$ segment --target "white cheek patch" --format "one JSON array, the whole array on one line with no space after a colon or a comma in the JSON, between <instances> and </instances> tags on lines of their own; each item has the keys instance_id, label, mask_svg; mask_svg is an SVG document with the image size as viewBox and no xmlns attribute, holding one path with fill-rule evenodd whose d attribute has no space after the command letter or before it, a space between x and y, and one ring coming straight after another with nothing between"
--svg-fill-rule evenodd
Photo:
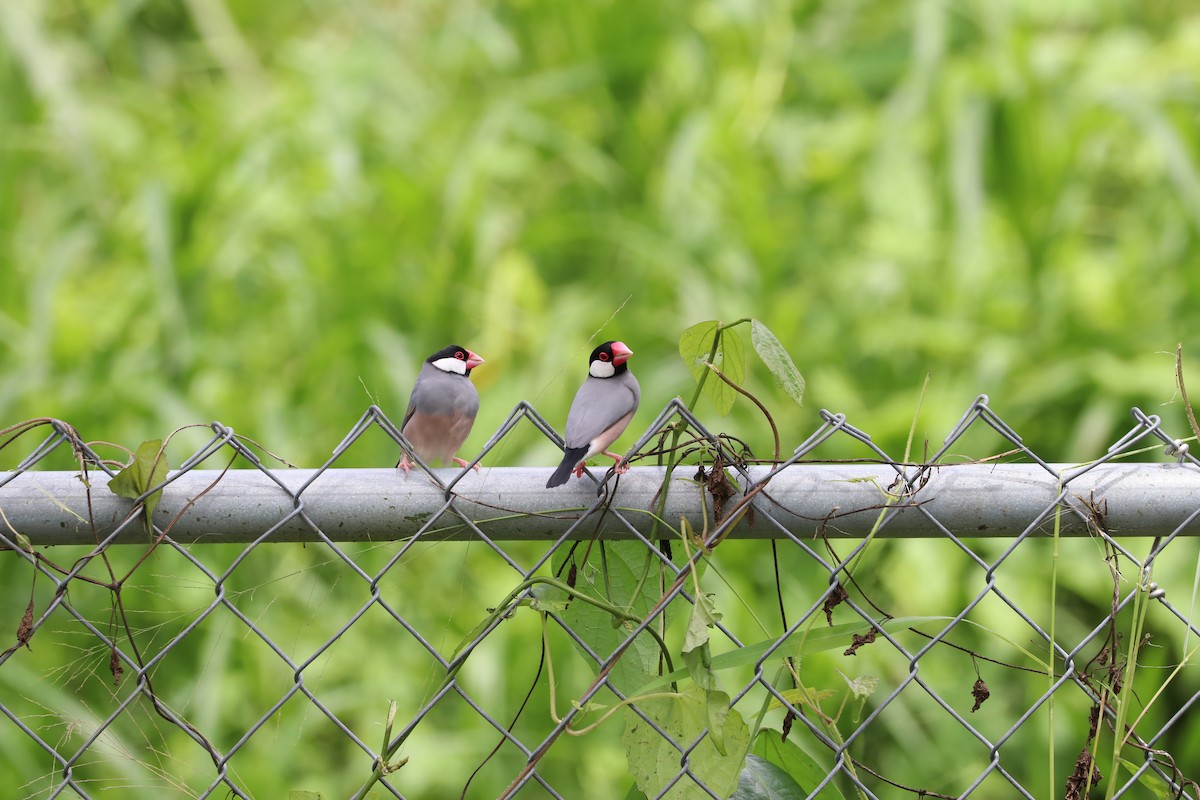
<instances>
[{"instance_id":1,"label":"white cheek patch","mask_svg":"<svg viewBox=\"0 0 1200 800\"><path fill-rule=\"evenodd\" d=\"M592 377L601 378L611 378L615 373L615 366L610 362L602 361L598 359L592 361L589 369L589 373Z\"/></svg>"},{"instance_id":2,"label":"white cheek patch","mask_svg":"<svg viewBox=\"0 0 1200 800\"><path fill-rule=\"evenodd\" d=\"M465 375L466 371L466 365L465 360L461 360L454 357L446 357L431 362L433 366L445 372L454 373L461 375Z\"/></svg>"}]
</instances>

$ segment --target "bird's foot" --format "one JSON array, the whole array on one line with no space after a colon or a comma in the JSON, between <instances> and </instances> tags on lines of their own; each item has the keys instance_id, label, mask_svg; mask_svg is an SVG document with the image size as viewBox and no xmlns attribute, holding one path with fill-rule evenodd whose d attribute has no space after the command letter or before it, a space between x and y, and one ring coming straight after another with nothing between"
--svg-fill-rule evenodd
<instances>
[{"instance_id":1,"label":"bird's foot","mask_svg":"<svg viewBox=\"0 0 1200 800\"><path fill-rule=\"evenodd\" d=\"M472 466L475 472L479 472L481 468L480 464L476 463L472 465L468 461L457 457L453 457L452 460L461 467L465 468L469 466Z\"/></svg>"},{"instance_id":2,"label":"bird's foot","mask_svg":"<svg viewBox=\"0 0 1200 800\"><path fill-rule=\"evenodd\" d=\"M582 463L573 470L573 472L576 478L582 478L586 464Z\"/></svg>"},{"instance_id":3,"label":"bird's foot","mask_svg":"<svg viewBox=\"0 0 1200 800\"><path fill-rule=\"evenodd\" d=\"M396 468L403 471L406 477L407 477L411 469L415 466L408 458L407 454L404 454L398 464Z\"/></svg>"},{"instance_id":4,"label":"bird's foot","mask_svg":"<svg viewBox=\"0 0 1200 800\"><path fill-rule=\"evenodd\" d=\"M615 463L613 469L614 473L618 475L624 474L628 472L630 467L629 463L623 458L625 457L606 451L602 454L613 459Z\"/></svg>"}]
</instances>

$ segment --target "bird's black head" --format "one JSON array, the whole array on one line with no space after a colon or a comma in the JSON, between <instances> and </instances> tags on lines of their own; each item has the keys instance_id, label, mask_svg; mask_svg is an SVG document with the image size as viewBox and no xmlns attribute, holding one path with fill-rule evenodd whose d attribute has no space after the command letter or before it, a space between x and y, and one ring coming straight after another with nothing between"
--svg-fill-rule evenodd
<instances>
[{"instance_id":1,"label":"bird's black head","mask_svg":"<svg viewBox=\"0 0 1200 800\"><path fill-rule=\"evenodd\" d=\"M451 344L427 357L426 362L446 372L451 372L469 376L472 369L485 361L481 357L464 347Z\"/></svg>"},{"instance_id":2,"label":"bird's black head","mask_svg":"<svg viewBox=\"0 0 1200 800\"><path fill-rule=\"evenodd\" d=\"M603 378L613 377L624 373L628 368L627 361L634 352L621 341L607 341L593 350L589 359L589 374L594 377Z\"/></svg>"}]
</instances>

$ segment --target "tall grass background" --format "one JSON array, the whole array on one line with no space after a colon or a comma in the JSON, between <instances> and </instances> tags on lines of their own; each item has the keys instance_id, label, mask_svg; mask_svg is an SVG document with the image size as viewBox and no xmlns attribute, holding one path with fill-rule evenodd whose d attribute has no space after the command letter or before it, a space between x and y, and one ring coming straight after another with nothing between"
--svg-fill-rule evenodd
<instances>
[{"instance_id":1,"label":"tall grass background","mask_svg":"<svg viewBox=\"0 0 1200 800\"><path fill-rule=\"evenodd\" d=\"M936 444L979 392L1048 461L1095 458L1127 428L1135 404L1186 430L1173 379L1176 343L1193 369L1200 337L1200 11L1179 2L545 2L305 2L11 0L0 4L0 423L50 415L72 422L84 436L132 446L186 424L219 419L303 467L319 465L371 401L399 418L420 360L449 341L467 345L488 359L474 376L484 402L464 455L473 454L522 398L561 423L594 342L617 337L631 345L646 410L690 393L690 377L675 351L679 333L699 320L757 317L775 331L809 381L806 407L794 407L758 366L747 379L793 446L817 425L816 408L840 410L899 458L927 372L931 377L915 432ZM311 650L361 602L338 594L348 579L320 554L280 547L242 566L244 601ZM212 623L184 642L162 689L191 714L212 716L217 695L262 713L278 698L279 662L235 627ZM308 787L339 795L347 747L300 704L288 705L236 763L262 797ZM411 607L454 644L514 579L480 552L449 545L429 549L393 579L435 608ZM53 666L42 644L0 670L0 679L74 737L111 688L106 659L64 619L58 641L81 648L76 666ZM133 716L108 757L109 785L196 794L207 762L156 720ZM430 679L428 659L388 654L367 625L322 674L356 718L382 719L382 699ZM965 594L977 574L935 543L887 544L875 588L898 604L930 608ZM144 581L145 632L182 627L213 590L167 557ZM554 779L601 796L622 796L619 745L598 733ZM914 768L900 747L893 766L911 783L946 781L956 735L932 710L889 741L928 740L930 759ZM513 636L482 671L497 698L518 698L536 666L537 649ZM21 733L0 724L0 760L16 768L30 797L54 769ZM489 466L554 464L554 447L521 428L491 457ZM1036 785L1059 788L1077 749L1046 757L1049 725L1029 726ZM30 592L28 572L13 558L0 558L4 626L13 631ZM711 422L769 454L771 433L750 404ZM759 554L745 549L727 556L743 597L768 598ZM470 764L493 744L456 737L460 709L428 752ZM1107 571L1097 550L1079 546L1097 570L1079 589L1080 621L1105 608ZM1045 606L1054 561L1038 550L1014 590ZM352 449L342 466L391 466L396 448L379 435ZM412 762L428 797L462 786L463 772L417 770ZM381 675L358 669L355 653L383 658ZM178 438L175 464L202 436L194 432ZM14 465L31 443L0 452L0 466ZM135 756L124 735L163 757ZM835 442L824 457L863 455ZM107 619L107 598L97 592L93 614ZM1062 736L1076 747L1082 716ZM437 610L446 602L460 610L450 623ZM1200 748L1187 729L1177 746Z\"/></svg>"}]
</instances>

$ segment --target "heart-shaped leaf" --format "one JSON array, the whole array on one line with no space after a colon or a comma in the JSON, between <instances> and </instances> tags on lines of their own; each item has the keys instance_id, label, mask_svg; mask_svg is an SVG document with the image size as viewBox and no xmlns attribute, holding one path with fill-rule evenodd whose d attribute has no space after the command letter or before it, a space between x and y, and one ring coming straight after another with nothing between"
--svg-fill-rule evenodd
<instances>
[{"instance_id":1,"label":"heart-shaped leaf","mask_svg":"<svg viewBox=\"0 0 1200 800\"><path fill-rule=\"evenodd\" d=\"M166 479L168 470L166 461L162 454L162 439L147 440L139 445L130 464L120 471L108 484L110 490L119 496L135 500L140 497L153 486L161 483ZM161 488L144 498L144 508L147 531L152 536L152 518L154 510L161 498L162 493Z\"/></svg>"},{"instance_id":2,"label":"heart-shaped leaf","mask_svg":"<svg viewBox=\"0 0 1200 800\"><path fill-rule=\"evenodd\" d=\"M685 364L697 382L703 381L704 391L718 413L725 415L732 407L738 393L717 376L709 374L708 364L712 364L733 383L741 385L745 378L745 348L740 336L734 327L724 327L717 319L690 326L679 338L679 352Z\"/></svg>"},{"instance_id":3,"label":"heart-shaped leaf","mask_svg":"<svg viewBox=\"0 0 1200 800\"><path fill-rule=\"evenodd\" d=\"M797 404L802 405L805 388L805 380L795 365L787 351L775 336L764 324L757 320L751 320L751 341L755 350L773 376L776 382Z\"/></svg>"}]
</instances>

